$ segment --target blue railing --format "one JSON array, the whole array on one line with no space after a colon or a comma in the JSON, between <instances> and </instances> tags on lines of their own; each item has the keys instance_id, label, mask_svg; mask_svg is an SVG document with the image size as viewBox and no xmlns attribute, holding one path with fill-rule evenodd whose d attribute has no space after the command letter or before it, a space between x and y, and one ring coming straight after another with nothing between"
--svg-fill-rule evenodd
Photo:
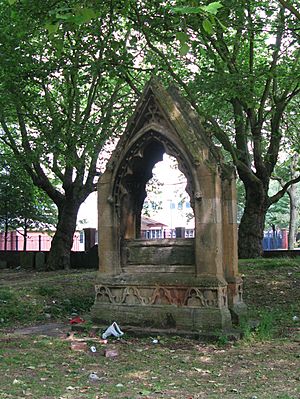
<instances>
[{"instance_id":1,"label":"blue railing","mask_svg":"<svg viewBox=\"0 0 300 399\"><path fill-rule=\"evenodd\" d=\"M264 233L263 244L263 248L264 250L283 249L283 236L282 231L278 230L280 231L269 231Z\"/></svg>"}]
</instances>

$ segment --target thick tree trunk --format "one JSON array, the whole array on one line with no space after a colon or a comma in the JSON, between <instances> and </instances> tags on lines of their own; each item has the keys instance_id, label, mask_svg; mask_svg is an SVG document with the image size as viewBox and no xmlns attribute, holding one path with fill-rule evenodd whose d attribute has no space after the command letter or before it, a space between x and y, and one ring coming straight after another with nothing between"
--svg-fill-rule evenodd
<instances>
[{"instance_id":1,"label":"thick tree trunk","mask_svg":"<svg viewBox=\"0 0 300 399\"><path fill-rule=\"evenodd\" d=\"M58 212L58 223L56 228L56 232L51 243L51 247L47 261L47 270L70 269L70 254L73 243L73 238L75 231L78 211L81 203L75 200L68 200L66 199L63 205L59 207Z\"/></svg>"},{"instance_id":2,"label":"thick tree trunk","mask_svg":"<svg viewBox=\"0 0 300 399\"><path fill-rule=\"evenodd\" d=\"M246 187L246 199L244 211L239 227L238 242L238 246L239 258L256 258L262 256L263 250L262 244L266 210L265 202L266 198L266 193L262 187L255 186L253 187Z\"/></svg>"},{"instance_id":3,"label":"thick tree trunk","mask_svg":"<svg viewBox=\"0 0 300 399\"><path fill-rule=\"evenodd\" d=\"M294 243L296 239L297 227L297 213L298 215L297 207L298 203L297 192L296 193L297 188L296 185L291 185L289 189L287 191L289 196L290 202L290 213L289 224L288 245L288 249L294 249Z\"/></svg>"}]
</instances>

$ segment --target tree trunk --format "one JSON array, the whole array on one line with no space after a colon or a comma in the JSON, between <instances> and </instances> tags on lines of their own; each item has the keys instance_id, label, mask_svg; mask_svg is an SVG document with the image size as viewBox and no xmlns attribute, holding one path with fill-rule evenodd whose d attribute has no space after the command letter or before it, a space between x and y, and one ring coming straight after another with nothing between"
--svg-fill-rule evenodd
<instances>
[{"instance_id":1,"label":"tree trunk","mask_svg":"<svg viewBox=\"0 0 300 399\"><path fill-rule=\"evenodd\" d=\"M294 242L296 241L297 227L297 210L298 206L297 189L297 185L293 184L288 188L287 192L289 196L290 204L289 232L288 237L288 249L294 249ZM294 153L290 165L291 178L295 178L297 174L299 162L299 153Z\"/></svg>"},{"instance_id":2,"label":"tree trunk","mask_svg":"<svg viewBox=\"0 0 300 399\"><path fill-rule=\"evenodd\" d=\"M4 250L7 251L8 235L8 221L6 218L5 222L5 226L4 241Z\"/></svg>"},{"instance_id":3,"label":"tree trunk","mask_svg":"<svg viewBox=\"0 0 300 399\"><path fill-rule=\"evenodd\" d=\"M28 233L27 229L28 231L27 226L27 219L25 219L24 222L24 238L23 247L23 251L26 251L27 247L27 233Z\"/></svg>"},{"instance_id":4,"label":"tree trunk","mask_svg":"<svg viewBox=\"0 0 300 399\"><path fill-rule=\"evenodd\" d=\"M298 203L297 192L297 186L294 184L295 185L291 185L287 192L289 196L290 202L290 211L288 241L288 249L292 250L293 248L294 250L294 243L296 239L297 227L297 207Z\"/></svg>"},{"instance_id":5,"label":"tree trunk","mask_svg":"<svg viewBox=\"0 0 300 399\"><path fill-rule=\"evenodd\" d=\"M78 211L81 203L78 201L65 199L63 203L58 210L58 223L56 228L56 232L51 243L51 247L47 261L47 270L70 269L70 254L73 243L73 238L76 228L76 224Z\"/></svg>"},{"instance_id":6,"label":"tree trunk","mask_svg":"<svg viewBox=\"0 0 300 399\"><path fill-rule=\"evenodd\" d=\"M266 195L265 190L261 187L256 186L248 187L245 184L246 192L246 199L244 211L239 227L238 242L238 246L239 258L256 258L262 256L263 250L263 246L262 244L266 210L268 209L265 207Z\"/></svg>"}]
</instances>

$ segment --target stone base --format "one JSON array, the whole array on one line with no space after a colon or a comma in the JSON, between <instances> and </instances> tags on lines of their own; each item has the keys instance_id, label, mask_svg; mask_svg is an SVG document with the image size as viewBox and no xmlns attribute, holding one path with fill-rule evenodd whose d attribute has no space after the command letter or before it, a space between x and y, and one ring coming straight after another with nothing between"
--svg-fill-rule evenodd
<instances>
[{"instance_id":1,"label":"stone base","mask_svg":"<svg viewBox=\"0 0 300 399\"><path fill-rule=\"evenodd\" d=\"M95 304L92 309L91 314L93 322L104 325L110 325L114 320L125 328L129 326L141 328L162 329L167 330L171 329L173 334L175 330L192 332L213 331L222 330L231 327L231 316L228 309L200 309L187 307L183 308L168 306L159 306L119 305L113 305L107 306L99 304Z\"/></svg>"},{"instance_id":2,"label":"stone base","mask_svg":"<svg viewBox=\"0 0 300 399\"><path fill-rule=\"evenodd\" d=\"M225 339L229 341L236 341L242 338L242 333L239 329L233 328L225 329L221 330L205 331L199 331L181 330L173 328L165 329L134 326L127 326L120 325L121 330L125 333L123 338L127 340L127 337L138 337L142 338L147 337L154 337L159 336L161 337L169 335L175 336L180 336L186 338L196 339L205 342L215 342L220 340L220 338ZM108 325L106 324L95 324L91 327L89 327L89 332L96 336L101 336L103 332L107 329ZM71 326L71 330L78 333L86 333L86 326L81 324L78 325L74 324Z\"/></svg>"},{"instance_id":3,"label":"stone base","mask_svg":"<svg viewBox=\"0 0 300 399\"><path fill-rule=\"evenodd\" d=\"M240 322L242 317L245 317L247 314L247 307L244 302L239 302L229 307L233 324L234 324L238 325Z\"/></svg>"},{"instance_id":4,"label":"stone base","mask_svg":"<svg viewBox=\"0 0 300 399\"><path fill-rule=\"evenodd\" d=\"M92 321L97 324L108 325L115 321L123 327L131 327L169 330L176 331L188 331L192 333L224 331L232 326L231 314L227 304L227 283L212 276L198 277L176 276L176 281L172 275L157 276L153 281L153 275L144 276L138 278L131 275L107 276L99 279L99 283L96 287L96 298L95 303L91 310Z\"/></svg>"},{"instance_id":5,"label":"stone base","mask_svg":"<svg viewBox=\"0 0 300 399\"><path fill-rule=\"evenodd\" d=\"M228 287L227 285L228 293L228 306L230 310L233 324L239 324L242 317L247 314L247 307L243 301L243 279L239 276L237 276L228 281Z\"/></svg>"}]
</instances>

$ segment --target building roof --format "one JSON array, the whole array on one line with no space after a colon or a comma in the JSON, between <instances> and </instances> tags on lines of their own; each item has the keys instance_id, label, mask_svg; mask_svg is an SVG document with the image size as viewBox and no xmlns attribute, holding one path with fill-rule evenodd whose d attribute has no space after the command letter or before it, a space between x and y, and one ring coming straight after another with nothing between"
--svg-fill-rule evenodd
<instances>
[{"instance_id":1,"label":"building roof","mask_svg":"<svg viewBox=\"0 0 300 399\"><path fill-rule=\"evenodd\" d=\"M165 224L150 218L142 216L141 221L141 230L146 230L152 227L168 227Z\"/></svg>"}]
</instances>

